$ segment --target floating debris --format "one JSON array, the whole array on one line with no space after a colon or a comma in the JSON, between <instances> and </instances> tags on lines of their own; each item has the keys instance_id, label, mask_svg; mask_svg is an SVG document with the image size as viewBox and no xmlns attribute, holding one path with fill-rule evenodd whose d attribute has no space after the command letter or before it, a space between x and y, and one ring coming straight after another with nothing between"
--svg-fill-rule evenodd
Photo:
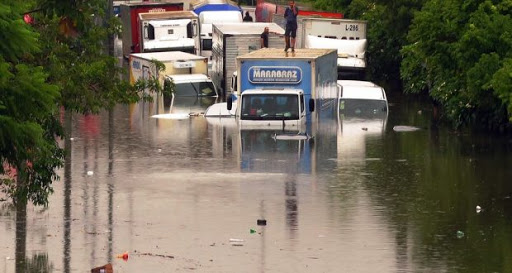
<instances>
[{"instance_id":1,"label":"floating debris","mask_svg":"<svg viewBox=\"0 0 512 273\"><path fill-rule=\"evenodd\" d=\"M271 137L275 140L306 140L311 138L309 135L305 134L275 134Z\"/></svg>"},{"instance_id":2,"label":"floating debris","mask_svg":"<svg viewBox=\"0 0 512 273\"><path fill-rule=\"evenodd\" d=\"M165 119L171 119L176 120L189 119L190 115L191 114L185 113L178 113L176 114L163 114L153 115L152 118Z\"/></svg>"},{"instance_id":3,"label":"floating debris","mask_svg":"<svg viewBox=\"0 0 512 273\"><path fill-rule=\"evenodd\" d=\"M243 246L244 240L242 239L238 239L232 238L228 240L230 241L228 242L230 242L232 246Z\"/></svg>"},{"instance_id":4,"label":"floating debris","mask_svg":"<svg viewBox=\"0 0 512 273\"><path fill-rule=\"evenodd\" d=\"M92 171L87 171L87 175L90 176L91 176L95 173Z\"/></svg>"},{"instance_id":5,"label":"floating debris","mask_svg":"<svg viewBox=\"0 0 512 273\"><path fill-rule=\"evenodd\" d=\"M139 253L136 255L143 256L147 256L158 257L170 259L174 259L175 257L171 255L158 254L150 253Z\"/></svg>"},{"instance_id":6,"label":"floating debris","mask_svg":"<svg viewBox=\"0 0 512 273\"><path fill-rule=\"evenodd\" d=\"M477 205L476 208L476 213L480 213L482 210L482 208L481 207Z\"/></svg>"},{"instance_id":7,"label":"floating debris","mask_svg":"<svg viewBox=\"0 0 512 273\"><path fill-rule=\"evenodd\" d=\"M91 273L113 273L113 268L111 264L106 264L106 265L98 267L91 269Z\"/></svg>"},{"instance_id":8,"label":"floating debris","mask_svg":"<svg viewBox=\"0 0 512 273\"><path fill-rule=\"evenodd\" d=\"M267 223L268 222L264 219L258 219L257 221L257 225L260 226L265 226Z\"/></svg>"},{"instance_id":9,"label":"floating debris","mask_svg":"<svg viewBox=\"0 0 512 273\"><path fill-rule=\"evenodd\" d=\"M458 239L460 239L464 237L465 236L464 232L460 231L456 231L458 232L456 234Z\"/></svg>"},{"instance_id":10,"label":"floating debris","mask_svg":"<svg viewBox=\"0 0 512 273\"><path fill-rule=\"evenodd\" d=\"M129 257L129 256L128 252L125 252L122 254L117 255L117 258L124 259L122 260L127 261Z\"/></svg>"},{"instance_id":11,"label":"floating debris","mask_svg":"<svg viewBox=\"0 0 512 273\"><path fill-rule=\"evenodd\" d=\"M393 130L397 132L411 132L420 130L422 128L411 126L398 125L393 127Z\"/></svg>"}]
</instances>

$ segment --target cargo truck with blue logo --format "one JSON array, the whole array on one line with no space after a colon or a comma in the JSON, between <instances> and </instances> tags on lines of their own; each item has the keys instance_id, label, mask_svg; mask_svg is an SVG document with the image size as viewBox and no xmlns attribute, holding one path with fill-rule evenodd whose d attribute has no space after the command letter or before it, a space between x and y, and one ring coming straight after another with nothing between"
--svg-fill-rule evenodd
<instances>
[{"instance_id":1,"label":"cargo truck with blue logo","mask_svg":"<svg viewBox=\"0 0 512 273\"><path fill-rule=\"evenodd\" d=\"M331 119L335 117L337 97L337 51L332 49L297 49L293 52L286 53L280 48L265 48L237 57L237 89L236 94L228 98L223 110L221 106L213 106L204 113L208 116L223 115L233 115L241 129L256 129L291 130L311 134L318 129L319 121L325 119Z\"/></svg>"}]
</instances>

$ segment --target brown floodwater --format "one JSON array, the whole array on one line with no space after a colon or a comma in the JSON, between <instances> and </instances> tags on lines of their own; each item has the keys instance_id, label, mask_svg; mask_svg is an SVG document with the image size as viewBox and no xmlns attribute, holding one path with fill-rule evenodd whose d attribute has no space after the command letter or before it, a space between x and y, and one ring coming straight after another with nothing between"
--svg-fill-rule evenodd
<instances>
[{"instance_id":1,"label":"brown floodwater","mask_svg":"<svg viewBox=\"0 0 512 273\"><path fill-rule=\"evenodd\" d=\"M512 158L512 143L510 138L456 132L432 124L432 108L421 102L391 96L389 115L371 119L341 117L324 122L313 139L278 140L271 131L240 130L234 121L196 116L186 117L180 113L199 112L215 101L177 101L171 107L162 100L117 107L113 112L92 116L63 116L71 135L61 143L70 150L65 166L61 169L47 208L38 207L14 208L6 201L0 202L0 272L89 272L92 268L111 263L115 272L405 272L512 272ZM392 129L397 125L414 126L421 130L399 132ZM168 114L155 119L154 114ZM118 258L126 252L128 259Z\"/></svg>"}]
</instances>

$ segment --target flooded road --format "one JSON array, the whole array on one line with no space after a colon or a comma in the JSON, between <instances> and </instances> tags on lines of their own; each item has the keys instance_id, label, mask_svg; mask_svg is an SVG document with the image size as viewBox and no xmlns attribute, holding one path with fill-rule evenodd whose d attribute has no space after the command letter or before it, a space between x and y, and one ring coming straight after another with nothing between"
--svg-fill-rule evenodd
<instances>
[{"instance_id":1,"label":"flooded road","mask_svg":"<svg viewBox=\"0 0 512 273\"><path fill-rule=\"evenodd\" d=\"M71 131L71 138L62 142L70 151L65 167L59 171L61 179L55 183L48 208L35 207L15 208L6 202L0 202L0 272L89 272L92 268L111 263L116 272L512 272L512 167L512 143L510 139L457 133L433 126L430 119L432 109L418 102L391 97L389 117L366 120L343 117L322 125L314 139L277 140L271 131L240 131L234 123L200 116L184 117L178 113L203 110L210 102L183 102L172 105L157 98L156 102L117 107L114 112L93 116L62 117ZM392 130L397 125L420 127L420 130L403 132ZM127 261L117 257L124 253L128 254ZM151 117L155 114L165 114L158 119Z\"/></svg>"}]
</instances>

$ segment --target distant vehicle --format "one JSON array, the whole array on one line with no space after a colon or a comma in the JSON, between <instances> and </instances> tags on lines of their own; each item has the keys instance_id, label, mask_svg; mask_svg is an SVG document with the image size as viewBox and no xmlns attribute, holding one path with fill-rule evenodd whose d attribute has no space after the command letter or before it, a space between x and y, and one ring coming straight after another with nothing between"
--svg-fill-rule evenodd
<instances>
[{"instance_id":1,"label":"distant vehicle","mask_svg":"<svg viewBox=\"0 0 512 273\"><path fill-rule=\"evenodd\" d=\"M149 2L132 2L128 3L120 3L120 15L122 22L122 34L123 56L127 58L132 53L140 53L140 35L141 37L140 29L141 29L138 15L141 13L175 11L179 11L187 9L188 5L186 7L184 2L163 3Z\"/></svg>"},{"instance_id":2,"label":"distant vehicle","mask_svg":"<svg viewBox=\"0 0 512 273\"><path fill-rule=\"evenodd\" d=\"M321 48L336 49L338 52L338 59L337 63L339 79L364 79L366 67L367 31L367 22L360 20L338 19L314 18L302 18L299 22L297 38L299 47L308 48Z\"/></svg>"},{"instance_id":3,"label":"distant vehicle","mask_svg":"<svg viewBox=\"0 0 512 273\"><path fill-rule=\"evenodd\" d=\"M161 12L139 13L140 34L142 33L139 43L141 53L142 52L182 51L190 53L200 55L200 27L198 15L191 11L169 11L165 12Z\"/></svg>"},{"instance_id":4,"label":"distant vehicle","mask_svg":"<svg viewBox=\"0 0 512 273\"><path fill-rule=\"evenodd\" d=\"M175 92L172 94L177 97L218 97L218 93L214 83L207 75L201 74L183 74L179 75L166 75L165 77L164 84L168 84L167 81L172 81L175 86Z\"/></svg>"},{"instance_id":5,"label":"distant vehicle","mask_svg":"<svg viewBox=\"0 0 512 273\"><path fill-rule=\"evenodd\" d=\"M173 95L169 96L167 94L157 98L162 98L159 102L158 108L157 115L174 114L184 114L185 116L190 115L200 114L204 112L206 108L215 103L219 101L218 97L211 96L205 97L181 96L177 96Z\"/></svg>"},{"instance_id":6,"label":"distant vehicle","mask_svg":"<svg viewBox=\"0 0 512 273\"><path fill-rule=\"evenodd\" d=\"M387 117L388 113L388 103L386 94L383 88L369 81L343 80L337 80L338 90L338 114L347 117L372 118L378 118Z\"/></svg>"},{"instance_id":7,"label":"distant vehicle","mask_svg":"<svg viewBox=\"0 0 512 273\"><path fill-rule=\"evenodd\" d=\"M213 24L236 23L243 23L242 13L238 10L207 10L203 11L199 14L199 19L201 26L201 54L211 60L212 52L212 48Z\"/></svg>"},{"instance_id":8,"label":"distant vehicle","mask_svg":"<svg viewBox=\"0 0 512 273\"><path fill-rule=\"evenodd\" d=\"M279 5L272 3L258 0L255 10L255 16L256 22L275 22L284 27L284 13L287 6ZM298 17L314 17L327 18L340 19L345 16L341 13L331 12L306 10L299 6L299 10Z\"/></svg>"},{"instance_id":9,"label":"distant vehicle","mask_svg":"<svg viewBox=\"0 0 512 273\"><path fill-rule=\"evenodd\" d=\"M207 58L192 54L179 51L171 51L167 52L162 52L142 53L130 54L129 64L130 66L130 83L135 84L139 78L146 80L152 77L157 78L163 87L166 79L170 81L170 76L174 77L178 80L178 75L184 74L191 80L197 82L199 78L208 85L212 82L208 76ZM162 71L158 71L155 61L159 61L165 66ZM208 92L197 92L196 95L212 94ZM217 92L214 88L215 96L217 96ZM179 78L181 80L185 78Z\"/></svg>"}]
</instances>

